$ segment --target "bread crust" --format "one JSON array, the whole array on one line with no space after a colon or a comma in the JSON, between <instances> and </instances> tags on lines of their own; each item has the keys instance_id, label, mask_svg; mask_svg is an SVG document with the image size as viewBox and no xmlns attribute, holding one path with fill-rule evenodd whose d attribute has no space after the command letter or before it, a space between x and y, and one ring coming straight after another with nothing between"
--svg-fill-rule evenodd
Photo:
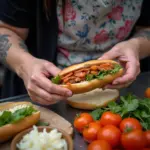
<instances>
[{"instance_id":1,"label":"bread crust","mask_svg":"<svg viewBox=\"0 0 150 150\"><path fill-rule=\"evenodd\" d=\"M66 68L62 70L59 74L60 77L65 75L66 74L76 70L80 69L93 65L99 65L103 63L108 63L119 64L115 61L111 60L92 60L82 63L73 65Z\"/></svg>"},{"instance_id":2,"label":"bread crust","mask_svg":"<svg viewBox=\"0 0 150 150\"><path fill-rule=\"evenodd\" d=\"M72 84L66 85L59 85L65 88L67 88L71 90L73 94L78 94L88 92L97 88L101 88L110 83L118 77L121 77L119 76L123 75L123 69L119 69L121 70L115 74L111 75L108 75L103 78L105 79L99 80L100 79L95 79L90 81L86 81L79 83Z\"/></svg>"},{"instance_id":3,"label":"bread crust","mask_svg":"<svg viewBox=\"0 0 150 150\"><path fill-rule=\"evenodd\" d=\"M4 142L10 139L17 134L17 133L22 131L23 130L28 128L37 123L40 118L40 111L38 111L32 114L33 115L28 116L16 123L12 124L8 124L1 127L0 128L0 143ZM18 102L14 103L16 102L12 103L14 102L6 104L0 106L0 111L2 111L12 108L16 106L25 104L28 105L33 105L29 102Z\"/></svg>"},{"instance_id":4,"label":"bread crust","mask_svg":"<svg viewBox=\"0 0 150 150\"><path fill-rule=\"evenodd\" d=\"M85 102L81 103L75 102L76 101L67 100L67 102L71 107L84 110L94 110L94 109L103 107L107 106L108 103L112 101L115 101L119 98L117 97L115 98L110 100L106 100L103 104L99 105L97 104L93 104L83 103Z\"/></svg>"}]
</instances>

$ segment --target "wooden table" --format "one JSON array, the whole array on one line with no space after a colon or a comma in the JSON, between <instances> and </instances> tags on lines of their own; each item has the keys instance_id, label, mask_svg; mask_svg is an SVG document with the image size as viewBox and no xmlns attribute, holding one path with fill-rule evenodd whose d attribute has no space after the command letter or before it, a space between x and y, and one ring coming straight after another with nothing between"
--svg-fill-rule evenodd
<instances>
[{"instance_id":1,"label":"wooden table","mask_svg":"<svg viewBox=\"0 0 150 150\"><path fill-rule=\"evenodd\" d=\"M150 72L148 72L140 75L134 83L129 87L120 91L120 94L123 95L124 95L130 92L138 96L142 97L144 96L144 92L147 87L150 87ZM61 102L52 106L46 107L54 111L72 123L74 118L77 113L81 112L81 110L74 109L69 106L64 103L66 102ZM74 150L85 150L87 149L87 145L84 141L81 135L79 134L75 131L74 136ZM26 95L20 95L22 96L13 97L5 99L1 99L0 102L13 101L21 101L29 99L30 98Z\"/></svg>"}]
</instances>

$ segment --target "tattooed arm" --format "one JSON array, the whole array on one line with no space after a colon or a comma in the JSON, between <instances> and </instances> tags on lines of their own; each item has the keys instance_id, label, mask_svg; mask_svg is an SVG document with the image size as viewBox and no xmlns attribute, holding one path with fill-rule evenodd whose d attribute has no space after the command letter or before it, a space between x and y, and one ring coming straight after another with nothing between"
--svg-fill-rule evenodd
<instances>
[{"instance_id":1,"label":"tattooed arm","mask_svg":"<svg viewBox=\"0 0 150 150\"><path fill-rule=\"evenodd\" d=\"M31 58L32 60L33 58L28 52L27 46L25 45L24 40L27 38L28 34L28 29L17 28L9 25L2 22L0 22L0 62L5 65L8 66L17 73L22 64L29 62L30 62Z\"/></svg>"},{"instance_id":2,"label":"tattooed arm","mask_svg":"<svg viewBox=\"0 0 150 150\"><path fill-rule=\"evenodd\" d=\"M137 28L136 32L132 38L129 40L135 42L135 44L139 46L139 55L140 59L142 59L148 56L150 56L150 28Z\"/></svg>"}]
</instances>

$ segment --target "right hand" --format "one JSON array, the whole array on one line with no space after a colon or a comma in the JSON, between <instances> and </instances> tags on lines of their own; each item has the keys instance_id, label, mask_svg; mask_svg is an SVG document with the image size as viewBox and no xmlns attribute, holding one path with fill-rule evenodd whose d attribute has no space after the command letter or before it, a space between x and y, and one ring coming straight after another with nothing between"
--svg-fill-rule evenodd
<instances>
[{"instance_id":1,"label":"right hand","mask_svg":"<svg viewBox=\"0 0 150 150\"><path fill-rule=\"evenodd\" d=\"M28 93L31 99L35 102L39 103L43 105L48 105L53 104L61 100L65 100L68 97L72 96L72 92L68 89L52 83L48 77L57 75L60 71L54 64L45 60L35 58L34 60L29 63L28 64L26 67L24 66L23 72L21 76L21 77L23 80L26 87Z\"/></svg>"}]
</instances>

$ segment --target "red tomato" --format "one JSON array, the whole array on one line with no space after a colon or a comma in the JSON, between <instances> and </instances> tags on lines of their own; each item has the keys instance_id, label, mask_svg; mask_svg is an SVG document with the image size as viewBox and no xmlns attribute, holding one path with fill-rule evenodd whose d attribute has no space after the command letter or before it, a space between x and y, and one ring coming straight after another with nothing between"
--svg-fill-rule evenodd
<instances>
[{"instance_id":1,"label":"red tomato","mask_svg":"<svg viewBox=\"0 0 150 150\"><path fill-rule=\"evenodd\" d=\"M138 120L134 118L126 118L122 120L120 124L120 129L123 133L127 128L132 129L137 129L142 130L142 126Z\"/></svg>"},{"instance_id":2,"label":"red tomato","mask_svg":"<svg viewBox=\"0 0 150 150\"><path fill-rule=\"evenodd\" d=\"M121 137L121 142L122 146L126 149L134 150L135 149L142 150L146 145L146 137L144 136L144 132L141 130L136 129L134 130L133 130L129 132L123 133Z\"/></svg>"},{"instance_id":3,"label":"red tomato","mask_svg":"<svg viewBox=\"0 0 150 150\"><path fill-rule=\"evenodd\" d=\"M145 96L146 98L150 98L150 87L148 88L147 88L145 92Z\"/></svg>"},{"instance_id":4,"label":"red tomato","mask_svg":"<svg viewBox=\"0 0 150 150\"><path fill-rule=\"evenodd\" d=\"M102 127L101 120L96 120L95 122L101 126L99 127Z\"/></svg>"},{"instance_id":5,"label":"red tomato","mask_svg":"<svg viewBox=\"0 0 150 150\"><path fill-rule=\"evenodd\" d=\"M119 114L115 114L111 112L104 112L101 117L101 123L103 126L108 125L110 125L119 126L119 125L122 120L121 116Z\"/></svg>"},{"instance_id":6,"label":"red tomato","mask_svg":"<svg viewBox=\"0 0 150 150\"><path fill-rule=\"evenodd\" d=\"M91 142L95 140L97 140L97 136L98 132L100 129L101 128L99 124L95 122L91 122L88 126L84 128L83 132L83 136L85 140L86 141L90 143Z\"/></svg>"},{"instance_id":7,"label":"red tomato","mask_svg":"<svg viewBox=\"0 0 150 150\"><path fill-rule=\"evenodd\" d=\"M147 147L150 147L150 130L148 130L144 132L145 138L146 136L147 143Z\"/></svg>"},{"instance_id":8,"label":"red tomato","mask_svg":"<svg viewBox=\"0 0 150 150\"><path fill-rule=\"evenodd\" d=\"M93 119L91 115L87 113L82 113L77 117L75 118L74 122L74 126L77 130L77 132L78 130L81 134L83 130L85 126L86 126L91 122L93 122Z\"/></svg>"},{"instance_id":9,"label":"red tomato","mask_svg":"<svg viewBox=\"0 0 150 150\"><path fill-rule=\"evenodd\" d=\"M145 149L141 149L144 150L150 150L150 148L143 148Z\"/></svg>"},{"instance_id":10,"label":"red tomato","mask_svg":"<svg viewBox=\"0 0 150 150\"><path fill-rule=\"evenodd\" d=\"M107 141L103 140L95 140L97 141L93 141L90 145L89 143L88 150L112 150L111 146L110 145Z\"/></svg>"},{"instance_id":11,"label":"red tomato","mask_svg":"<svg viewBox=\"0 0 150 150\"><path fill-rule=\"evenodd\" d=\"M101 140L105 140L113 147L115 147L119 145L121 135L121 131L115 126L111 125L107 125L105 126L101 129L100 130L98 133L98 139Z\"/></svg>"}]
</instances>

